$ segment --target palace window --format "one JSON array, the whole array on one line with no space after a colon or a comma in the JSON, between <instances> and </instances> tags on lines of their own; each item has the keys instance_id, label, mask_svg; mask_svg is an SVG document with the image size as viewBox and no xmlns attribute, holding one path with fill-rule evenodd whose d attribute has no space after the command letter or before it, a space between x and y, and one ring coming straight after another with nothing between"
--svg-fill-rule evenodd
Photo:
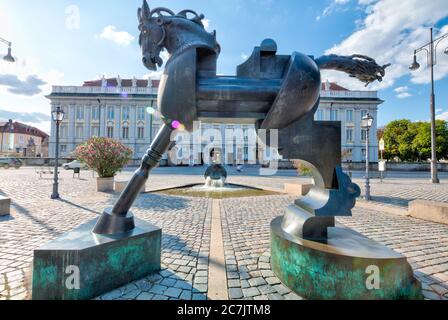
<instances>
[{"instance_id":1,"label":"palace window","mask_svg":"<svg viewBox=\"0 0 448 320\"><path fill-rule=\"evenodd\" d=\"M107 106L107 120L114 120L115 116L114 112L114 108L113 106L109 106L108 108Z\"/></svg>"},{"instance_id":2,"label":"palace window","mask_svg":"<svg viewBox=\"0 0 448 320\"><path fill-rule=\"evenodd\" d=\"M67 106L61 106L61 108L64 113L64 119L68 119L69 115L69 111Z\"/></svg>"},{"instance_id":3,"label":"palace window","mask_svg":"<svg viewBox=\"0 0 448 320\"><path fill-rule=\"evenodd\" d=\"M76 126L76 138L81 139L79 138L83 138L83 126Z\"/></svg>"},{"instance_id":4,"label":"palace window","mask_svg":"<svg viewBox=\"0 0 448 320\"><path fill-rule=\"evenodd\" d=\"M316 120L321 121L325 120L324 119L324 110L320 109L318 109L316 115Z\"/></svg>"},{"instance_id":5,"label":"palace window","mask_svg":"<svg viewBox=\"0 0 448 320\"><path fill-rule=\"evenodd\" d=\"M353 129L351 128L347 128L346 131L346 141L349 142L353 142Z\"/></svg>"},{"instance_id":6,"label":"palace window","mask_svg":"<svg viewBox=\"0 0 448 320\"><path fill-rule=\"evenodd\" d=\"M99 118L99 107L97 106L93 106L92 109L92 120L98 120Z\"/></svg>"},{"instance_id":7,"label":"palace window","mask_svg":"<svg viewBox=\"0 0 448 320\"><path fill-rule=\"evenodd\" d=\"M97 126L92 126L92 136L94 136L98 137L99 135L99 127Z\"/></svg>"},{"instance_id":8,"label":"palace window","mask_svg":"<svg viewBox=\"0 0 448 320\"><path fill-rule=\"evenodd\" d=\"M346 110L346 122L353 122L353 110Z\"/></svg>"},{"instance_id":9,"label":"palace window","mask_svg":"<svg viewBox=\"0 0 448 320\"><path fill-rule=\"evenodd\" d=\"M137 110L137 120L144 120L145 118L145 111L144 107L138 107Z\"/></svg>"},{"instance_id":10,"label":"palace window","mask_svg":"<svg viewBox=\"0 0 448 320\"><path fill-rule=\"evenodd\" d=\"M66 145L60 145L60 153L65 153L66 151Z\"/></svg>"},{"instance_id":11,"label":"palace window","mask_svg":"<svg viewBox=\"0 0 448 320\"><path fill-rule=\"evenodd\" d=\"M143 139L144 137L144 127L138 127L137 134L137 138L139 139Z\"/></svg>"},{"instance_id":12,"label":"palace window","mask_svg":"<svg viewBox=\"0 0 448 320\"><path fill-rule=\"evenodd\" d=\"M129 120L129 108L130 107L126 106L124 108L123 106L122 113L122 120Z\"/></svg>"},{"instance_id":13,"label":"palace window","mask_svg":"<svg viewBox=\"0 0 448 320\"><path fill-rule=\"evenodd\" d=\"M336 110L332 109L330 112L330 121L337 121L338 119L338 110Z\"/></svg>"},{"instance_id":14,"label":"palace window","mask_svg":"<svg viewBox=\"0 0 448 320\"><path fill-rule=\"evenodd\" d=\"M108 126L107 129L107 137L109 138L113 138L114 130L115 129L111 126Z\"/></svg>"},{"instance_id":15,"label":"palace window","mask_svg":"<svg viewBox=\"0 0 448 320\"><path fill-rule=\"evenodd\" d=\"M61 125L60 128L60 137L63 138L67 138L67 126L65 125Z\"/></svg>"},{"instance_id":16,"label":"palace window","mask_svg":"<svg viewBox=\"0 0 448 320\"><path fill-rule=\"evenodd\" d=\"M362 141L366 141L367 131L368 130L362 129L361 132L361 139Z\"/></svg>"},{"instance_id":17,"label":"palace window","mask_svg":"<svg viewBox=\"0 0 448 320\"><path fill-rule=\"evenodd\" d=\"M84 120L84 107L80 106L77 106L76 111L76 119L79 120Z\"/></svg>"},{"instance_id":18,"label":"palace window","mask_svg":"<svg viewBox=\"0 0 448 320\"><path fill-rule=\"evenodd\" d=\"M122 130L122 139L129 139L129 127L123 127Z\"/></svg>"}]
</instances>

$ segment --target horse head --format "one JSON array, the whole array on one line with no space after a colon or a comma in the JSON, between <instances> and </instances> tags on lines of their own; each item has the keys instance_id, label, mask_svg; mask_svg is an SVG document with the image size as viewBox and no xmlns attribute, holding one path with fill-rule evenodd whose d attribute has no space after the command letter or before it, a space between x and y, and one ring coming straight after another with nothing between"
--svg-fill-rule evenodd
<instances>
[{"instance_id":1,"label":"horse head","mask_svg":"<svg viewBox=\"0 0 448 320\"><path fill-rule=\"evenodd\" d=\"M219 45L216 41L216 32L210 33L206 31L203 23L204 15L199 15L195 12L191 10L184 10L176 14L169 9L160 7L150 10L147 0L143 0L143 6L138 9L139 31L140 29L139 44L142 50L142 61L146 68L153 71L157 70L157 67L161 67L163 63L160 54L163 49L167 49L170 55L174 55L183 48L191 46L207 47L219 54L220 49ZM188 14L193 14L192 18L187 17Z\"/></svg>"}]
</instances>

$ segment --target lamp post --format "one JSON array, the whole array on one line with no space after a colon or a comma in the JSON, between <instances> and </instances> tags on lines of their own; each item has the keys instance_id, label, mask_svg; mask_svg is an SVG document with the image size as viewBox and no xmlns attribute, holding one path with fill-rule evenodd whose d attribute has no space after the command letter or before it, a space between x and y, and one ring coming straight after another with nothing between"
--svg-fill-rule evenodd
<instances>
[{"instance_id":1,"label":"lamp post","mask_svg":"<svg viewBox=\"0 0 448 320\"><path fill-rule=\"evenodd\" d=\"M8 41L7 40L0 37L0 42L4 43L4 44L8 45L8 50L7 55L4 56L3 59L4 60L11 63L15 62L15 60L11 53L12 52L11 45L12 47L12 43Z\"/></svg>"},{"instance_id":2,"label":"lamp post","mask_svg":"<svg viewBox=\"0 0 448 320\"><path fill-rule=\"evenodd\" d=\"M57 106L52 112L52 118L55 123L56 127L56 136L55 157L54 179L53 187L53 191L51 197L51 199L59 199L58 186L58 174L59 142L59 131L60 123L63 121L64 117L64 112L60 106Z\"/></svg>"},{"instance_id":3,"label":"lamp post","mask_svg":"<svg viewBox=\"0 0 448 320\"><path fill-rule=\"evenodd\" d=\"M366 130L366 153L365 151L366 159L365 184L365 200L369 201L371 199L370 194L370 189L369 168L369 147L370 129L373 123L373 118L368 112L362 119L361 123L361 127Z\"/></svg>"},{"instance_id":4,"label":"lamp post","mask_svg":"<svg viewBox=\"0 0 448 320\"><path fill-rule=\"evenodd\" d=\"M424 50L427 54L427 64L430 69L431 88L430 101L430 111L431 133L431 179L432 183L439 183L437 168L436 145L436 137L435 114L435 104L434 81L434 66L437 62L437 47L441 40L448 37L448 33L441 36L436 39L433 39L433 28L430 28L430 42L422 46L414 51L413 62L408 69L414 71L420 68L420 65L417 61L417 53ZM448 54L448 47L444 51L445 54Z\"/></svg>"}]
</instances>

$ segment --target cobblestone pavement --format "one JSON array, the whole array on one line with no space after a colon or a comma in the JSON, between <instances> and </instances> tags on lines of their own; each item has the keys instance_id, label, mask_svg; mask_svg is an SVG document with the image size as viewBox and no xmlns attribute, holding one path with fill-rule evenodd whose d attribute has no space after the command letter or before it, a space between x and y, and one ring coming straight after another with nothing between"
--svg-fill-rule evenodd
<instances>
[{"instance_id":1,"label":"cobblestone pavement","mask_svg":"<svg viewBox=\"0 0 448 320\"><path fill-rule=\"evenodd\" d=\"M12 214L8 217L0 217L0 300L29 298L28 288L33 249L94 218L106 207L112 204L117 194L96 193L92 173L83 171L80 179L73 179L70 171L61 170L60 193L63 199L59 201L49 200L53 183L49 174L41 180L31 167L18 170L0 170L0 194L12 198ZM210 244L211 200L202 198L174 197L156 194L140 194L133 210L136 216L163 228L162 247L162 271L103 295L96 299L156 299L207 299ZM269 268L269 224L272 218L282 214L286 205L292 201L291 197L282 195L252 198L224 199L221 203L221 215L229 297L233 299L301 299L281 284ZM425 296L430 299L448 298L448 226L364 208L356 208L353 217L338 220L371 238L387 245L407 256L415 271L415 275L423 282ZM404 180L392 180L382 185L373 180L372 191L373 196L395 198L407 201L415 197L447 200L442 195L448 191L446 182L435 186L418 179L410 185ZM155 172L148 181L147 189L169 187L204 181L201 175L184 169L188 173L164 171ZM284 176L274 177L257 177L253 175L241 175L228 178L233 182L278 188L295 177ZM118 179L127 179L132 172L128 171L119 175Z\"/></svg>"},{"instance_id":2,"label":"cobblestone pavement","mask_svg":"<svg viewBox=\"0 0 448 320\"><path fill-rule=\"evenodd\" d=\"M71 172L61 170L60 193L63 200L59 201L49 200L53 184L51 179L39 179L32 170L25 169L17 171L1 171L0 176L0 193L12 198L12 211L10 217L0 217L0 299L30 299L29 292L30 266L34 249L95 217L106 207L111 205L118 194L97 193L91 173L83 172L84 179L73 179ZM154 194L143 194L138 197L133 210L136 216L163 228L162 247L162 270L158 273L102 296L98 299L205 299L207 290L207 276L210 233L210 200L203 198L189 198L171 197Z\"/></svg>"},{"instance_id":3,"label":"cobblestone pavement","mask_svg":"<svg viewBox=\"0 0 448 320\"><path fill-rule=\"evenodd\" d=\"M386 180L382 183L376 179L371 181L371 187L372 201L382 203L403 207L407 207L409 202L416 199L439 201L444 202L448 202L448 184L446 180L439 184L433 184L429 183L429 180L395 179ZM361 188L363 196L364 193L364 181L361 179L353 179Z\"/></svg>"},{"instance_id":4,"label":"cobblestone pavement","mask_svg":"<svg viewBox=\"0 0 448 320\"><path fill-rule=\"evenodd\" d=\"M269 235L270 221L275 217L283 214L284 208L294 199L287 196L270 196L261 198L224 199L222 203L223 208L222 221L224 235L225 253L229 292L230 298L241 299L301 299L280 283L269 268ZM441 299L448 300L448 226L403 216L391 214L370 210L355 208L353 212L353 217L343 218L337 218L338 222L390 247L406 256L414 270L416 276L422 283L424 296L428 299Z\"/></svg>"}]
</instances>

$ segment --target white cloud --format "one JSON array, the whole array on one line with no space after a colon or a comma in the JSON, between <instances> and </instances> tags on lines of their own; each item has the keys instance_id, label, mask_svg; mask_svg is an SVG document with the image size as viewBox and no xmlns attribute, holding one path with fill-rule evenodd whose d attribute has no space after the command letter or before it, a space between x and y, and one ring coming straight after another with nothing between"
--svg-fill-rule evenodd
<instances>
[{"instance_id":1,"label":"white cloud","mask_svg":"<svg viewBox=\"0 0 448 320\"><path fill-rule=\"evenodd\" d=\"M51 85L64 85L63 73L55 69L43 70L38 59L34 57L24 56L16 57L16 63L7 63L0 59L0 73L2 80L14 80L13 82L9 82L5 85L0 85L0 95L2 98L0 101L0 116L4 116L8 112L15 112L21 114L16 118L25 123L39 128L47 132L50 131L51 122L42 117L36 118L36 114L47 114L49 117L49 109L50 107L49 100L44 97L51 92ZM30 114L26 120L28 112Z\"/></svg>"},{"instance_id":2,"label":"white cloud","mask_svg":"<svg viewBox=\"0 0 448 320\"><path fill-rule=\"evenodd\" d=\"M409 87L405 86L401 86L394 89L394 93L395 92L397 93L396 97L400 99L402 99L407 98L412 96L413 95L409 93Z\"/></svg>"},{"instance_id":3,"label":"white cloud","mask_svg":"<svg viewBox=\"0 0 448 320\"><path fill-rule=\"evenodd\" d=\"M428 42L429 36L428 25L432 25L448 15L448 7L445 0L435 0L429 1L424 4L419 0L408 0L404 1L390 0L380 0L372 5L370 13L365 18L361 27L347 38L326 52L341 55L350 55L356 53L368 55L377 60L378 64L393 63L386 71L386 76L381 84L377 82L369 86L372 90L376 90L393 86L396 80L406 75L411 75L412 83L429 83L429 72L424 66L426 57L419 55L419 61L422 66L420 70L411 73L408 67L412 60L413 50ZM350 79L344 74L332 71L323 71L323 77L352 89L363 89L364 85L355 79ZM448 59L442 59L443 50L438 51L438 64L435 69L435 80L440 79L448 74ZM442 33L448 32L448 25L435 33L435 37ZM369 4L373 2L364 0L358 3Z\"/></svg>"},{"instance_id":4,"label":"white cloud","mask_svg":"<svg viewBox=\"0 0 448 320\"><path fill-rule=\"evenodd\" d=\"M443 120L448 121L448 111L444 111L446 112L441 113L437 115L436 114L436 119L439 120Z\"/></svg>"},{"instance_id":5,"label":"white cloud","mask_svg":"<svg viewBox=\"0 0 448 320\"><path fill-rule=\"evenodd\" d=\"M210 32L211 30L212 32L211 27L211 20L209 19L203 19L202 22L206 30Z\"/></svg>"},{"instance_id":6,"label":"white cloud","mask_svg":"<svg viewBox=\"0 0 448 320\"><path fill-rule=\"evenodd\" d=\"M31 75L24 79L19 79L16 75L10 74L0 74L0 86L5 86L10 93L21 95L30 96L36 95L42 92L41 86L45 85L47 83L35 75Z\"/></svg>"},{"instance_id":7,"label":"white cloud","mask_svg":"<svg viewBox=\"0 0 448 320\"><path fill-rule=\"evenodd\" d=\"M244 61L248 59L249 56L245 53L244 52L240 54L242 55L240 55L242 60L244 60Z\"/></svg>"},{"instance_id":8,"label":"white cloud","mask_svg":"<svg viewBox=\"0 0 448 320\"><path fill-rule=\"evenodd\" d=\"M401 86L403 87L398 87L395 89L393 90L397 93L403 93L409 91L409 88L406 86Z\"/></svg>"},{"instance_id":9,"label":"white cloud","mask_svg":"<svg viewBox=\"0 0 448 320\"><path fill-rule=\"evenodd\" d=\"M114 42L119 45L127 46L128 45L134 40L134 36L133 36L129 33L125 31L116 31L116 27L111 25L104 27L103 31L102 32L99 36L99 38L110 40Z\"/></svg>"},{"instance_id":10,"label":"white cloud","mask_svg":"<svg viewBox=\"0 0 448 320\"><path fill-rule=\"evenodd\" d=\"M316 16L316 21L320 21L322 19L321 18L329 16L334 13L336 12L343 11L347 10L347 9L345 5L349 3L352 0L333 0L323 11L321 15Z\"/></svg>"},{"instance_id":11,"label":"white cloud","mask_svg":"<svg viewBox=\"0 0 448 320\"><path fill-rule=\"evenodd\" d=\"M402 92L404 93L400 93L395 96L399 99L402 99L407 98L413 96L408 92Z\"/></svg>"}]
</instances>

